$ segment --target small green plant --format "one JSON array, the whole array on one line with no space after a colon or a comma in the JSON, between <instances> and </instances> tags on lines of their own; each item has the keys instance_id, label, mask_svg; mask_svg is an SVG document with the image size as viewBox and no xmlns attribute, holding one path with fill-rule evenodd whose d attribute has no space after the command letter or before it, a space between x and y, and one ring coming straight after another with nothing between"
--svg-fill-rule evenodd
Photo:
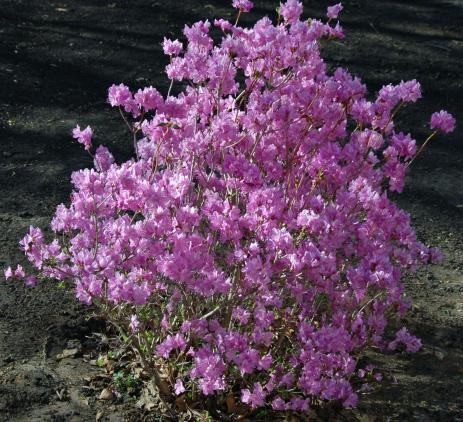
<instances>
[{"instance_id":1,"label":"small green plant","mask_svg":"<svg viewBox=\"0 0 463 422\"><path fill-rule=\"evenodd\" d=\"M95 362L97 366L102 367L104 367L106 362L106 360L104 356L100 355L96 360Z\"/></svg>"},{"instance_id":2,"label":"small green plant","mask_svg":"<svg viewBox=\"0 0 463 422\"><path fill-rule=\"evenodd\" d=\"M141 385L141 381L132 374L125 374L124 371L118 371L113 374L113 378L117 391L121 393L126 393L131 394L135 392Z\"/></svg>"}]
</instances>

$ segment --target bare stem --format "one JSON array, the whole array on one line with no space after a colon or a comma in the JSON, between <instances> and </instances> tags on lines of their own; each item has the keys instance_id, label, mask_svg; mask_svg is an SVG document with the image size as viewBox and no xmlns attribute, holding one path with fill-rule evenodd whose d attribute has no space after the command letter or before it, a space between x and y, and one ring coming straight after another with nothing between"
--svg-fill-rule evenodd
<instances>
[{"instance_id":1,"label":"bare stem","mask_svg":"<svg viewBox=\"0 0 463 422\"><path fill-rule=\"evenodd\" d=\"M171 79L170 85L168 90L167 97L169 97L170 96L174 81L175 80Z\"/></svg>"},{"instance_id":2,"label":"bare stem","mask_svg":"<svg viewBox=\"0 0 463 422\"><path fill-rule=\"evenodd\" d=\"M239 11L234 25L237 26L238 23L241 16L242 12L240 9Z\"/></svg>"},{"instance_id":3,"label":"bare stem","mask_svg":"<svg viewBox=\"0 0 463 422\"><path fill-rule=\"evenodd\" d=\"M411 165L415 160L423 151L429 143L434 137L438 132L438 130L436 130L432 132L419 149L418 151L413 158L407 165L407 167L410 167Z\"/></svg>"}]
</instances>

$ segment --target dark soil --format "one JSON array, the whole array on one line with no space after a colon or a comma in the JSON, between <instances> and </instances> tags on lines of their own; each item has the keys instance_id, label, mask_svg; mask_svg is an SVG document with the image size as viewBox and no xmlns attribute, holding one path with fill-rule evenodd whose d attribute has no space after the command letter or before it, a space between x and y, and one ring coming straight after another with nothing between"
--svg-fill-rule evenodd
<instances>
[{"instance_id":1,"label":"dark soil","mask_svg":"<svg viewBox=\"0 0 463 422\"><path fill-rule=\"evenodd\" d=\"M92 165L83 150L71 142L70 130L78 123L96 128L96 141L110 146L120 160L126 159L130 151L130 142L118 117L105 102L108 85L124 82L136 88L151 84L166 92L166 80L162 74L166 61L160 46L163 36L180 37L184 24L207 18L232 16L231 0L185 0L181 2L146 0L0 0L0 267L24 261L16 243L31 224L46 228L56 204L67 201L70 193L70 175L73 170ZM335 42L326 48L325 55L332 67L343 66L364 79L372 93L386 83L415 78L422 83L425 98L402 114L401 129L411 131L420 142L426 137L429 115L445 107L457 117L459 128L452 136L435 140L425 155L414 163L405 192L396 199L412 216L419 236L425 242L441 248L445 255L444 263L406 278L407 292L415 301L406 323L423 338L424 349L415 356L398 355L372 356L387 377L381 389L363 397L359 410L324 419L447 421L463 421L463 144L462 140L463 114L463 0L346 0L342 19L346 32L346 42ZM90 421L96 417L109 420L138 419L142 416L128 416L128 406L114 406L87 399L84 393L84 377L91 377L94 369L80 357L56 361L55 356L72 340L85 341L95 327L87 318L90 312L75 301L72 294L48 283L31 290L19 284L1 282L0 287L0 421ZM244 19L250 21L264 14L274 15L277 0L255 1L256 9ZM306 0L305 15L321 17L327 5L325 0Z\"/></svg>"}]
</instances>

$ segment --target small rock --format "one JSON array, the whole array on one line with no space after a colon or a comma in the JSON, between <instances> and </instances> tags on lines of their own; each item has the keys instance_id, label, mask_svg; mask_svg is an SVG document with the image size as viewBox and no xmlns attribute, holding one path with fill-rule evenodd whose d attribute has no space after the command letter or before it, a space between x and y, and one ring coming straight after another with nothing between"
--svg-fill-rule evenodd
<instances>
[{"instance_id":1,"label":"small rock","mask_svg":"<svg viewBox=\"0 0 463 422\"><path fill-rule=\"evenodd\" d=\"M99 396L99 400L110 400L112 398L113 394L110 390L105 388L105 389L102 390Z\"/></svg>"},{"instance_id":2,"label":"small rock","mask_svg":"<svg viewBox=\"0 0 463 422\"><path fill-rule=\"evenodd\" d=\"M79 348L74 348L70 349L64 349L62 353L58 354L56 357L57 360L61 360L67 358L72 358L76 357L77 354L79 354L80 350Z\"/></svg>"}]
</instances>

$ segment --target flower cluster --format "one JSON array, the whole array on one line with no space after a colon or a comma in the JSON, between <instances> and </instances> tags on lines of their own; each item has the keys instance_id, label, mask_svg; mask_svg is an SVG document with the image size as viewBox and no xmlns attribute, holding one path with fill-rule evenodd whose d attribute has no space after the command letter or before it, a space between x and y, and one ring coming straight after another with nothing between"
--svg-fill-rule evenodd
<instances>
[{"instance_id":1,"label":"flower cluster","mask_svg":"<svg viewBox=\"0 0 463 422\"><path fill-rule=\"evenodd\" d=\"M92 142L93 130L88 126L83 130L81 130L79 125L77 125L73 130L73 136L80 144L84 145L84 147L86 151L90 151L92 146Z\"/></svg>"},{"instance_id":2,"label":"flower cluster","mask_svg":"<svg viewBox=\"0 0 463 422\"><path fill-rule=\"evenodd\" d=\"M407 214L389 200L389 192L403 190L405 173L417 150L414 138L395 129L393 118L400 107L421 98L420 85L415 80L383 87L375 98L367 100L365 84L341 68L330 74L320 54L319 39L343 36L340 25L330 26L343 7L339 4L328 9L329 22L301 20L302 3L290 0L280 6L281 22L274 24L267 16L248 29L222 19L213 24L225 34L214 44L211 23L202 21L184 29L187 44L164 39L164 52L171 58L165 72L172 81L188 81L187 88L177 96L164 97L152 86L133 94L125 84L111 86L107 102L120 109L134 134L136 158L118 165L105 146L95 150L95 168L78 171L71 176L74 189L69 206L59 205L51 225L57 237L49 244L35 227L20 243L30 262L46 277L74 284L77 298L88 305L94 303L128 333L160 379L166 380L172 394L182 394L196 386L205 396L222 392L233 395L251 408L269 405L276 410L305 411L316 402L337 400L347 407L355 406L359 397L352 380L365 381L367 368L358 367L358 357L366 348L393 349L402 342L410 353L419 349L420 342L402 329L391 344L384 334L391 317L403 315L408 308L400 274L438 259L438 253L418 241ZM448 133L454 124L445 112L433 118L432 126ZM73 135L90 150L92 129L81 131L78 126ZM232 1L239 13L249 11L253 3L247 0ZM8 276L24 277L22 268L8 270Z\"/></svg>"},{"instance_id":3,"label":"flower cluster","mask_svg":"<svg viewBox=\"0 0 463 422\"><path fill-rule=\"evenodd\" d=\"M441 130L443 133L449 133L454 131L455 127L455 120L452 115L442 109L440 112L436 112L431 116L431 120L430 125L431 129Z\"/></svg>"}]
</instances>

